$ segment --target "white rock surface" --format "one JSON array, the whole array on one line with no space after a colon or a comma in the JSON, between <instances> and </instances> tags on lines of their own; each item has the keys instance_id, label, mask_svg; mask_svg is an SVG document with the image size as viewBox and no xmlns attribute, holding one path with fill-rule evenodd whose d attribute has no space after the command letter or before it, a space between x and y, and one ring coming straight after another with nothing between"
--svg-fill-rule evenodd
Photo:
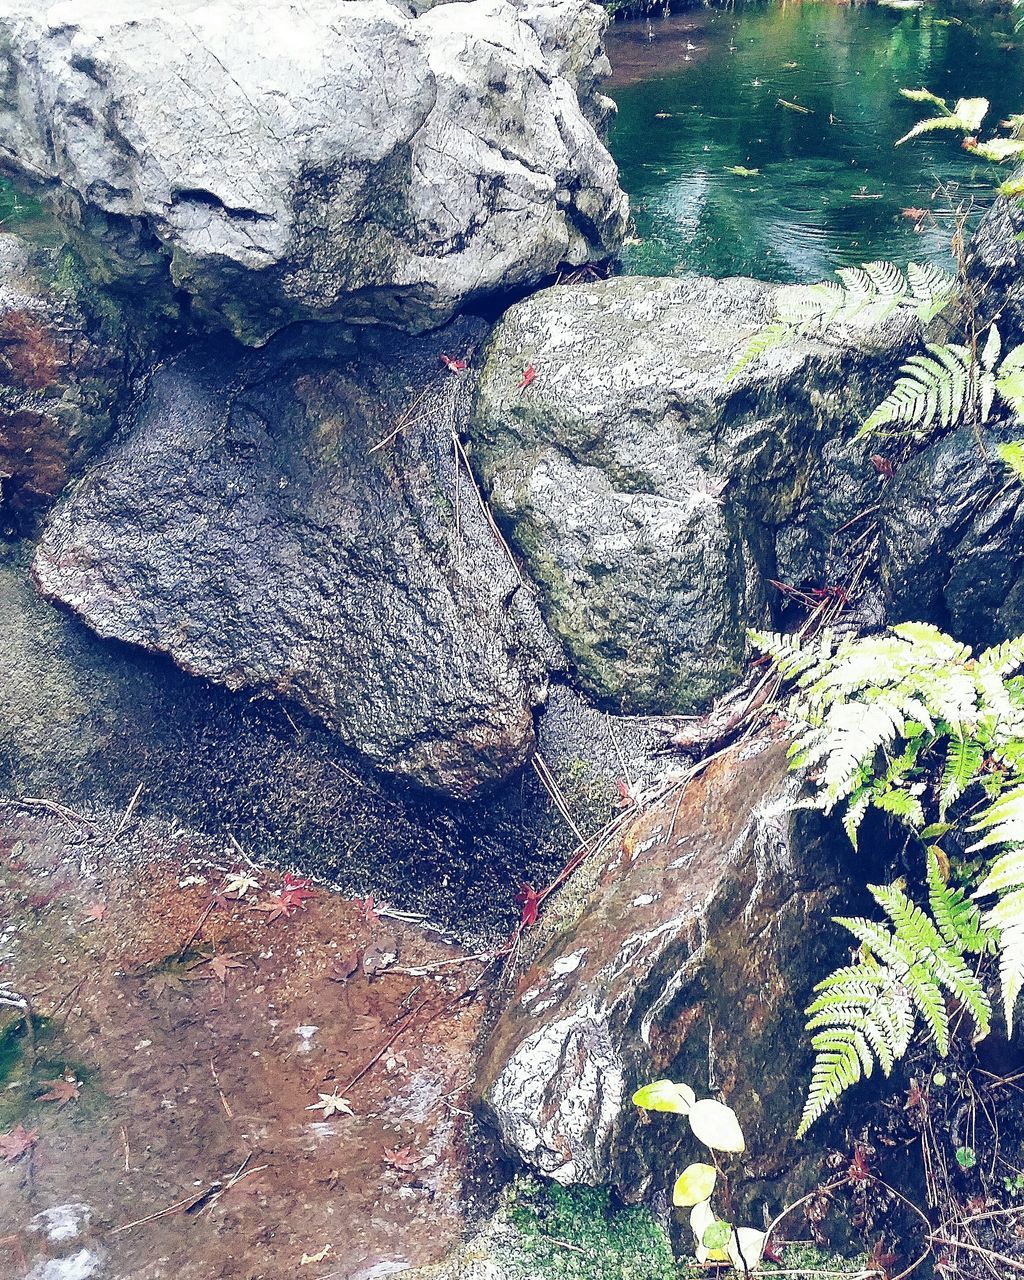
<instances>
[{"instance_id":1,"label":"white rock surface","mask_svg":"<svg viewBox=\"0 0 1024 1280\"><path fill-rule=\"evenodd\" d=\"M601 48L605 14L586 0L468 0L415 10L391 0L7 0L0 15L0 156L9 167L60 191L60 204L100 273L152 287L173 284L191 296L199 312L257 344L293 319L333 317L421 330L445 321L462 303L488 292L531 285L560 266L609 256L625 232L626 200L598 131L612 106L595 87L608 67Z\"/></svg>"}]
</instances>

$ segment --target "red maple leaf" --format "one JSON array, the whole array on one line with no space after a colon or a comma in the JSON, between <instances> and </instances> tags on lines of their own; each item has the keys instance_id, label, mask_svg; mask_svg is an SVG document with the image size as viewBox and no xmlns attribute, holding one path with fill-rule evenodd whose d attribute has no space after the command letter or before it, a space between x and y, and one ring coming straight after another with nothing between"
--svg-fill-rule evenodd
<instances>
[{"instance_id":1,"label":"red maple leaf","mask_svg":"<svg viewBox=\"0 0 1024 1280\"><path fill-rule=\"evenodd\" d=\"M26 1130L21 1123L5 1135L0 1136L0 1158L12 1163L31 1150L38 1141L38 1130Z\"/></svg>"},{"instance_id":2,"label":"red maple leaf","mask_svg":"<svg viewBox=\"0 0 1024 1280\"><path fill-rule=\"evenodd\" d=\"M523 390L529 387L535 381L537 374L534 366L531 362L524 371L522 378L518 385L519 390Z\"/></svg>"},{"instance_id":3,"label":"red maple leaf","mask_svg":"<svg viewBox=\"0 0 1024 1280\"><path fill-rule=\"evenodd\" d=\"M451 357L443 353L439 357L441 363L452 373L464 371L468 366L468 362L464 359Z\"/></svg>"},{"instance_id":4,"label":"red maple leaf","mask_svg":"<svg viewBox=\"0 0 1024 1280\"><path fill-rule=\"evenodd\" d=\"M538 917L540 901L540 896L530 884L523 882L514 900L521 905L521 926L528 927L535 924Z\"/></svg>"},{"instance_id":5,"label":"red maple leaf","mask_svg":"<svg viewBox=\"0 0 1024 1280\"><path fill-rule=\"evenodd\" d=\"M254 909L267 913L268 921L273 921L282 917L288 918L298 909L297 905L288 901L281 893L269 897L265 900L256 904Z\"/></svg>"},{"instance_id":6,"label":"red maple leaf","mask_svg":"<svg viewBox=\"0 0 1024 1280\"><path fill-rule=\"evenodd\" d=\"M851 1162L846 1175L852 1183L864 1183L870 1180L871 1175L867 1160L867 1153L864 1147L859 1143L855 1145Z\"/></svg>"},{"instance_id":7,"label":"red maple leaf","mask_svg":"<svg viewBox=\"0 0 1024 1280\"><path fill-rule=\"evenodd\" d=\"M624 809L632 807L636 804L636 798L630 786L621 779L616 779L616 786L619 793L619 799L618 803L619 807Z\"/></svg>"},{"instance_id":8,"label":"red maple leaf","mask_svg":"<svg viewBox=\"0 0 1024 1280\"><path fill-rule=\"evenodd\" d=\"M280 895L291 907L304 908L306 899L310 899L316 896L311 887L311 879L293 876L290 872L286 872L281 890Z\"/></svg>"},{"instance_id":9,"label":"red maple leaf","mask_svg":"<svg viewBox=\"0 0 1024 1280\"><path fill-rule=\"evenodd\" d=\"M194 972L189 974L190 980L200 980L219 979L225 986L228 972L232 969L245 968L245 963L235 958L240 952L206 955L204 961Z\"/></svg>"},{"instance_id":10,"label":"red maple leaf","mask_svg":"<svg viewBox=\"0 0 1024 1280\"><path fill-rule=\"evenodd\" d=\"M58 1079L50 1080L43 1080L41 1084L49 1086L48 1090L36 1098L37 1102L45 1102L56 1101L61 1108L70 1101L78 1100L80 1096L80 1082L72 1078L63 1077Z\"/></svg>"},{"instance_id":11,"label":"red maple leaf","mask_svg":"<svg viewBox=\"0 0 1024 1280\"><path fill-rule=\"evenodd\" d=\"M383 1152L385 1163L400 1171L406 1172L414 1170L419 1161L419 1157L412 1144L400 1148L390 1149L385 1148Z\"/></svg>"}]
</instances>

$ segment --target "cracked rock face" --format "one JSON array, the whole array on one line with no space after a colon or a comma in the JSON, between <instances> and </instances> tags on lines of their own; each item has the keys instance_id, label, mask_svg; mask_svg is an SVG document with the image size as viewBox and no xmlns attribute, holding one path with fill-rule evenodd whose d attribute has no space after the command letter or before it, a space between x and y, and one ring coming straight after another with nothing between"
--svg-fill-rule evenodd
<instances>
[{"instance_id":1,"label":"cracked rock face","mask_svg":"<svg viewBox=\"0 0 1024 1280\"><path fill-rule=\"evenodd\" d=\"M352 332L324 325L289 330L255 353L227 339L204 342L154 371L133 430L105 456L55 510L36 554L33 573L42 594L73 609L97 633L168 655L185 670L222 684L295 700L377 767L459 799L470 799L522 766L534 744L533 711L547 684L546 645L535 607L487 524L466 473L456 471L453 437L466 416L473 374L446 372L437 353L471 358L483 322L461 319L430 339L413 339L387 331Z\"/></svg>"},{"instance_id":2,"label":"cracked rock face","mask_svg":"<svg viewBox=\"0 0 1024 1280\"><path fill-rule=\"evenodd\" d=\"M821 927L838 900L850 901L838 870L849 853L842 830L834 830L814 811L791 809L798 783L786 770L785 742L762 737L733 748L686 788L641 815L552 906L557 921L524 971L485 1046L477 1082L485 1114L511 1155L562 1184L612 1184L627 1200L666 1205L674 1177L699 1154L682 1117L653 1114L647 1124L629 1100L639 1085L664 1077L688 1083L703 1097L720 1089L740 1116L748 1146L742 1176L731 1181L744 1208L764 1199L774 1202L814 1175L820 1148L793 1138L803 1101L795 1082L808 1078L811 1055L802 1029L803 1011L813 986L845 950L839 927Z\"/></svg>"},{"instance_id":3,"label":"cracked rock face","mask_svg":"<svg viewBox=\"0 0 1024 1280\"><path fill-rule=\"evenodd\" d=\"M489 292L533 285L559 266L608 257L625 234L626 203L613 162L598 136L612 105L596 88L608 65L600 45L606 17L585 0L479 0L414 9L383 0L9 0L0 16L0 148L7 163L32 181L54 189L66 224L102 279L172 295L172 286L190 296L198 314L256 345L293 319L342 319L419 331L441 324L466 302Z\"/></svg>"}]
</instances>

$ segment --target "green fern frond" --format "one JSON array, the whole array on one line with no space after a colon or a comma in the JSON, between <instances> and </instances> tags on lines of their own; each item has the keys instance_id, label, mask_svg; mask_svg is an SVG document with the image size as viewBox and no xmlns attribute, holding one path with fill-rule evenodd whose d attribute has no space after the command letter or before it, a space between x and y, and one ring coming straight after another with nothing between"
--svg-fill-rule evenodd
<instances>
[{"instance_id":1,"label":"green fern frond","mask_svg":"<svg viewBox=\"0 0 1024 1280\"><path fill-rule=\"evenodd\" d=\"M745 368L773 348L786 342L790 335L790 326L781 322L776 322L764 328L754 335L725 375L725 381L731 381Z\"/></svg>"},{"instance_id":2,"label":"green fern frond","mask_svg":"<svg viewBox=\"0 0 1024 1280\"><path fill-rule=\"evenodd\" d=\"M989 101L983 98L960 98L951 110L945 101L925 90L903 90L900 94L913 101L927 102L938 107L942 114L920 121L895 143L896 147L926 133L943 130L950 130L972 135L977 133L989 109Z\"/></svg>"},{"instance_id":3,"label":"green fern frond","mask_svg":"<svg viewBox=\"0 0 1024 1280\"><path fill-rule=\"evenodd\" d=\"M980 744L970 738L955 736L949 740L940 788L939 801L940 818L944 820L949 807L955 803L976 778L982 767L985 753Z\"/></svg>"},{"instance_id":4,"label":"green fern frond","mask_svg":"<svg viewBox=\"0 0 1024 1280\"><path fill-rule=\"evenodd\" d=\"M989 328L979 357L967 346L951 344L927 344L926 354L914 355L904 363L894 388L867 418L857 435L857 440L889 426L899 430L911 430L921 437L932 429L945 429L957 425L968 417L981 424L989 421L997 398L1005 404L1017 420L1024 420L1024 346L1014 347L1000 363L1002 344L997 326L993 323Z\"/></svg>"},{"instance_id":5,"label":"green fern frond","mask_svg":"<svg viewBox=\"0 0 1024 1280\"><path fill-rule=\"evenodd\" d=\"M936 858L929 855L930 902L939 911L935 919L897 886L870 886L870 890L890 921L890 926L862 918L836 918L862 944L858 962L835 971L815 987L815 998L807 1010L807 1026L816 1055L809 1091L798 1130L801 1136L848 1087L871 1074L875 1061L887 1076L908 1049L917 1017L924 1024L941 1056L949 1051L949 1018L946 1005L947 995L957 1000L972 1018L980 1036L988 1033L992 1009L981 983L964 962L963 953L981 934L976 910L943 883Z\"/></svg>"},{"instance_id":6,"label":"green fern frond","mask_svg":"<svg viewBox=\"0 0 1024 1280\"><path fill-rule=\"evenodd\" d=\"M724 377L728 383L753 361L774 347L808 335L827 339L836 330L853 327L864 330L882 323L899 308L910 310L926 325L949 304L956 292L956 279L931 264L910 263L905 272L891 262L878 261L837 270L838 280L808 285L783 286L774 293L775 319L749 340Z\"/></svg>"},{"instance_id":7,"label":"green fern frond","mask_svg":"<svg viewBox=\"0 0 1024 1280\"><path fill-rule=\"evenodd\" d=\"M969 900L961 889L948 885L943 877L938 858L930 849L927 855L927 880L929 896L929 907L936 926L948 946L963 953L984 954L994 952L997 942L997 933L983 926L981 912L977 905Z\"/></svg>"},{"instance_id":8,"label":"green fern frond","mask_svg":"<svg viewBox=\"0 0 1024 1280\"><path fill-rule=\"evenodd\" d=\"M1018 441L1000 443L996 447L997 455L1016 480L1024 482L1024 442ZM1018 409L1017 416L1021 414ZM1024 404L1024 396L1021 403Z\"/></svg>"}]
</instances>

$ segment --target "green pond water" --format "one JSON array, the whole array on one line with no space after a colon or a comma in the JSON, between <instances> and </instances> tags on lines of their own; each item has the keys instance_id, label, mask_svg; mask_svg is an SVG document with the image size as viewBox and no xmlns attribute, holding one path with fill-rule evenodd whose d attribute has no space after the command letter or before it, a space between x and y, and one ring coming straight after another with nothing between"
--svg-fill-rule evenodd
<instances>
[{"instance_id":1,"label":"green pond water","mask_svg":"<svg viewBox=\"0 0 1024 1280\"><path fill-rule=\"evenodd\" d=\"M613 24L606 43L614 70L609 92L620 106L610 142L632 205L636 228L623 256L627 272L649 274L749 274L772 280L805 282L826 278L838 266L885 258L901 262L930 259L948 266L953 206L972 203L978 213L1008 170L973 158L961 148L959 134L935 134L895 148L893 144L926 110L899 97L900 87L926 87L944 97L983 96L992 102L984 137L1007 115L1024 109L1024 29L1014 37L1012 17L930 7L910 11L809 0L804 3L749 3ZM746 178L728 172L734 165L760 171ZM907 217L904 209L929 210L924 220ZM808 109L806 114L780 105L779 98Z\"/></svg>"}]
</instances>

